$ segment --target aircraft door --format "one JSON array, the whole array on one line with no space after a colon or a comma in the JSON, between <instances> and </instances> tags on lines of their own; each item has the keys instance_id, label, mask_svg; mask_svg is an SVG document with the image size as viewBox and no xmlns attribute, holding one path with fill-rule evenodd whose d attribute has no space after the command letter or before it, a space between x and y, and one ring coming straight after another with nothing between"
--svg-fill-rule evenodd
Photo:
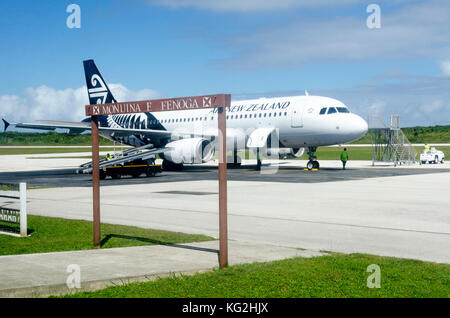
<instances>
[{"instance_id":1,"label":"aircraft door","mask_svg":"<svg viewBox=\"0 0 450 318\"><path fill-rule=\"evenodd\" d=\"M291 116L291 127L295 128L299 128L303 127L303 108L297 106L292 109Z\"/></svg>"}]
</instances>

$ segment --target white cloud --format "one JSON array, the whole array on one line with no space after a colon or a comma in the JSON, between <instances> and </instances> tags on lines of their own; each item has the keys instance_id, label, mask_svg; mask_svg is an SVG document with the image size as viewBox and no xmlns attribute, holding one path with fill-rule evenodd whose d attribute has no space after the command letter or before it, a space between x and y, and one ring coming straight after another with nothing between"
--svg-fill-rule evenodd
<instances>
[{"instance_id":1,"label":"white cloud","mask_svg":"<svg viewBox=\"0 0 450 318\"><path fill-rule=\"evenodd\" d=\"M21 96L11 95L6 95L0 96L0 116L11 122L30 122L43 119L54 120L79 121L85 117L85 105L89 104L86 86L75 89L67 88L69 89L58 90L44 85L36 88L27 88ZM109 84L109 87L117 101L133 101L157 98L163 97L160 93L150 89L146 89L135 91L129 89L121 84Z\"/></svg>"},{"instance_id":2,"label":"white cloud","mask_svg":"<svg viewBox=\"0 0 450 318\"><path fill-rule=\"evenodd\" d=\"M193 7L198 9L222 12L255 12L275 10L283 10L298 7L314 7L326 5L336 4L336 0L255 0L147 0L152 5L163 6L175 9L189 7ZM350 3L362 2L359 0L340 0L339 5Z\"/></svg>"},{"instance_id":3,"label":"white cloud","mask_svg":"<svg viewBox=\"0 0 450 318\"><path fill-rule=\"evenodd\" d=\"M439 63L441 68L442 75L446 76L450 76L450 60L446 60L448 61L443 61Z\"/></svg>"},{"instance_id":4,"label":"white cloud","mask_svg":"<svg viewBox=\"0 0 450 318\"><path fill-rule=\"evenodd\" d=\"M381 18L381 29L369 29L366 25L367 13L362 6L360 15L331 17L326 16L310 18L304 17L278 25L269 25L256 31L246 31L219 39L215 43L224 43L222 47L230 52L230 57L216 62L219 65L227 68L232 67L236 69L287 68L297 67L309 62L328 61L342 61L346 62L361 61L368 61L381 58L386 59L403 59L430 58L434 60L441 60L450 56L450 24L448 24L448 14L450 10L450 2L441 0L433 0L419 3L414 2L408 3L397 10L385 13L382 5Z\"/></svg>"},{"instance_id":5,"label":"white cloud","mask_svg":"<svg viewBox=\"0 0 450 318\"><path fill-rule=\"evenodd\" d=\"M400 127L415 126L450 125L450 78L439 76L432 77L422 76L411 76L410 74L409 78L413 78L413 81L402 81L386 82L381 78L375 77L372 82L350 88L334 89L320 89L308 88L309 94L329 97L338 99L347 105L351 111L361 116L367 120L370 115L380 115L388 125L390 116L394 114L400 114ZM239 99L246 99L262 97L304 95L304 90L263 92L250 94L241 94ZM402 79L409 74L400 73L396 78L393 72L390 75L392 79Z\"/></svg>"}]
</instances>

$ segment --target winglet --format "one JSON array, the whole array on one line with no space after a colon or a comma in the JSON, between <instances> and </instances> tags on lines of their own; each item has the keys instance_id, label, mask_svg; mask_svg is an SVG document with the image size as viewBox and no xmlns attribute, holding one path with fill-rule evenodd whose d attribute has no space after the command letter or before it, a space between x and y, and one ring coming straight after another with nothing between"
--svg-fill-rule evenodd
<instances>
[{"instance_id":1,"label":"winglet","mask_svg":"<svg viewBox=\"0 0 450 318\"><path fill-rule=\"evenodd\" d=\"M307 90L305 90L305 96L309 96L309 94Z\"/></svg>"},{"instance_id":2,"label":"winglet","mask_svg":"<svg viewBox=\"0 0 450 318\"><path fill-rule=\"evenodd\" d=\"M10 125L11 124L4 119L1 120L4 122L4 133Z\"/></svg>"}]
</instances>

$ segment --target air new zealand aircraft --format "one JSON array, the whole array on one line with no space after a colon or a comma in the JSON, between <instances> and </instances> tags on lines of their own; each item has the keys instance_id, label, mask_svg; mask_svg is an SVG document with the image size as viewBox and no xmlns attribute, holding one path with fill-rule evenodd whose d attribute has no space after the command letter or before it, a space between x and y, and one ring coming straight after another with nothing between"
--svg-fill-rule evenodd
<instances>
[{"instance_id":1,"label":"air new zealand aircraft","mask_svg":"<svg viewBox=\"0 0 450 318\"><path fill-rule=\"evenodd\" d=\"M227 148L235 152L247 149L261 149L269 154L286 157L300 157L306 149L310 159L306 167L310 169L319 167L314 154L319 146L326 146L347 143L364 136L368 129L367 123L359 116L350 112L347 106L335 99L318 96L306 96L292 96L234 101L227 111ZM99 134L106 138L136 147L152 144L151 150L165 159L163 164L181 167L186 164L207 162L212 159L217 145L217 114L215 109L186 109L167 112L151 112L117 115L99 115ZM90 104L101 104L117 102L93 60L83 61ZM90 118L86 118L79 122L54 121L44 120L33 123L13 123L15 127L49 130L60 128L66 129L71 133L80 133L91 130ZM4 120L6 129L10 124Z\"/></svg>"}]
</instances>

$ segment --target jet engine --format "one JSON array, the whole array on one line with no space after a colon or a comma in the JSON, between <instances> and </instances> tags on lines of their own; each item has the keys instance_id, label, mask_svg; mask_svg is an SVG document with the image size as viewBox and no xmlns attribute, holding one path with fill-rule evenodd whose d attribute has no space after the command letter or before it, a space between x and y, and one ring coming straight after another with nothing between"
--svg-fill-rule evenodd
<instances>
[{"instance_id":1,"label":"jet engine","mask_svg":"<svg viewBox=\"0 0 450 318\"><path fill-rule=\"evenodd\" d=\"M164 158L173 163L180 164L201 163L210 161L213 157L215 150L214 146L211 141L203 138L187 138L178 140L169 143L164 147L168 149L162 154Z\"/></svg>"}]
</instances>

